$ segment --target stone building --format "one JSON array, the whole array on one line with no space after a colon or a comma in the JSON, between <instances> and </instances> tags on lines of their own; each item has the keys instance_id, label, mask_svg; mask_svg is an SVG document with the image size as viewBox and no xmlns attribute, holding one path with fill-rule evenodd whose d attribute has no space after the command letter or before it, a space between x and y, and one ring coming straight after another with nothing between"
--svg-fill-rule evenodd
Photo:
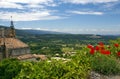
<instances>
[{"instance_id":1,"label":"stone building","mask_svg":"<svg viewBox=\"0 0 120 79\"><path fill-rule=\"evenodd\" d=\"M11 19L10 27L5 29L4 28L0 28L0 60L1 60L5 58L15 58L21 55L25 55L30 53L30 50L28 45L16 38L15 30L13 21Z\"/></svg>"}]
</instances>

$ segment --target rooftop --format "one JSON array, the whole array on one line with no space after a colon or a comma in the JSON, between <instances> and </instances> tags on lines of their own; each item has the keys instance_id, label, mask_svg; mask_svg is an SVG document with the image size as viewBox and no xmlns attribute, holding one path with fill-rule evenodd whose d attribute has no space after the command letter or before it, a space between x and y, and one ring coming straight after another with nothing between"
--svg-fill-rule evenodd
<instances>
[{"instance_id":1,"label":"rooftop","mask_svg":"<svg viewBox=\"0 0 120 79\"><path fill-rule=\"evenodd\" d=\"M18 48L25 48L29 46L18 39L14 38L0 38L0 46L4 44L4 41L6 46L6 47L11 49Z\"/></svg>"}]
</instances>

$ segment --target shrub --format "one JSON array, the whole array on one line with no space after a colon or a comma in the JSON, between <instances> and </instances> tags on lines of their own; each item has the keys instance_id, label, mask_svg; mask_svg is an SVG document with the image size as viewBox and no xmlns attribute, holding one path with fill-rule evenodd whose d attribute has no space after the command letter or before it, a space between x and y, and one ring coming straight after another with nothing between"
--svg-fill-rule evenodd
<instances>
[{"instance_id":1,"label":"shrub","mask_svg":"<svg viewBox=\"0 0 120 79\"><path fill-rule=\"evenodd\" d=\"M71 61L63 62L62 60L56 61L58 60L51 60L51 62L46 61L36 62L30 63L32 62L25 62L21 63L23 64L23 67L20 72L14 79L25 79L23 78L27 79L25 78L30 79L30 78L33 79L72 79L70 78L75 79L86 79L90 70L90 66L89 62L90 62L88 58L87 58L85 53L82 52L84 51L79 51L79 53L71 58Z\"/></svg>"},{"instance_id":2,"label":"shrub","mask_svg":"<svg viewBox=\"0 0 120 79\"><path fill-rule=\"evenodd\" d=\"M0 79L11 79L17 75L17 73L18 75L21 69L21 65L20 62L16 59L6 59L2 61L1 60L0 69Z\"/></svg>"},{"instance_id":3,"label":"shrub","mask_svg":"<svg viewBox=\"0 0 120 79\"><path fill-rule=\"evenodd\" d=\"M120 75L120 65L119 61L116 60L116 59L109 56L98 54L100 55L97 55L93 57L92 56L91 62L91 66L93 70L99 73L106 75L118 75L116 74Z\"/></svg>"},{"instance_id":4,"label":"shrub","mask_svg":"<svg viewBox=\"0 0 120 79\"><path fill-rule=\"evenodd\" d=\"M55 60L51 60L51 62L45 61L35 62L25 61L21 61L14 59L6 59L2 61L1 60L0 67L0 72L3 72L1 73L0 74L0 79L86 79L89 73L90 69L90 62L89 57L87 57L86 53L83 52L85 51L80 50L82 51L77 51L79 52L75 55L71 57L70 61L66 61L60 60L59 61Z\"/></svg>"}]
</instances>

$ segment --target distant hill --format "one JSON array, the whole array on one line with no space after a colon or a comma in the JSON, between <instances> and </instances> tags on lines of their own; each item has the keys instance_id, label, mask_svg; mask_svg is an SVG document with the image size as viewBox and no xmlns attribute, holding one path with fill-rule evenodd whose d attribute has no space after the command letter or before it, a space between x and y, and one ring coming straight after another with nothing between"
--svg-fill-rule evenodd
<instances>
[{"instance_id":1,"label":"distant hill","mask_svg":"<svg viewBox=\"0 0 120 79\"><path fill-rule=\"evenodd\" d=\"M1 25L0 24L0 28L9 28L9 27Z\"/></svg>"},{"instance_id":2,"label":"distant hill","mask_svg":"<svg viewBox=\"0 0 120 79\"><path fill-rule=\"evenodd\" d=\"M18 30L20 31L31 34L65 34L61 32L50 31L38 30L34 30L31 29L27 30Z\"/></svg>"},{"instance_id":3,"label":"distant hill","mask_svg":"<svg viewBox=\"0 0 120 79\"><path fill-rule=\"evenodd\" d=\"M26 29L28 30L23 29L25 30L20 29L16 29L16 34L19 36L23 35L21 36L28 35L33 35L46 34L65 34L67 33L58 32L50 31L38 30ZM9 28L9 27L4 26L0 25L0 28L6 28L4 29Z\"/></svg>"}]
</instances>

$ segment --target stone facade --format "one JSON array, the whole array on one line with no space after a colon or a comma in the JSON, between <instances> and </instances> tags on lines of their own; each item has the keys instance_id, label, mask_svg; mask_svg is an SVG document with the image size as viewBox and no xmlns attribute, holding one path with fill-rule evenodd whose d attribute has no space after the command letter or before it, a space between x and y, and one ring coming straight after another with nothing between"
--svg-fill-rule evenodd
<instances>
[{"instance_id":1,"label":"stone facade","mask_svg":"<svg viewBox=\"0 0 120 79\"><path fill-rule=\"evenodd\" d=\"M22 48L12 49L11 53L12 52L13 53L9 56L13 57L16 57L21 55L28 54L30 53L30 49L28 47L26 48Z\"/></svg>"},{"instance_id":2,"label":"stone facade","mask_svg":"<svg viewBox=\"0 0 120 79\"><path fill-rule=\"evenodd\" d=\"M5 53L4 50L0 50L0 60L4 59L5 58L15 58L22 55L30 54L30 50L29 47L24 47L26 48L13 48L15 49L9 48L11 49L7 48L6 49Z\"/></svg>"}]
</instances>

